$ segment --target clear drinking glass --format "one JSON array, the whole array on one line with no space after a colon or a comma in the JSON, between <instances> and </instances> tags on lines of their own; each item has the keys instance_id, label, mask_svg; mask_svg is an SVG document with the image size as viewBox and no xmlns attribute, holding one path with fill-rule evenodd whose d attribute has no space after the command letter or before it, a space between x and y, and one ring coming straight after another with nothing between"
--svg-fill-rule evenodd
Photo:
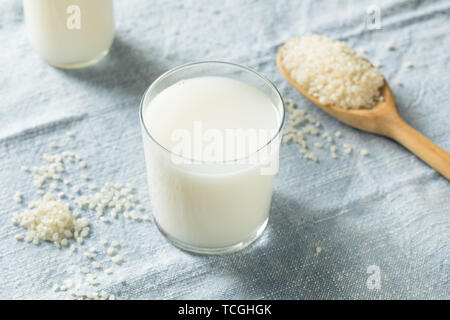
<instances>
[{"instance_id":1,"label":"clear drinking glass","mask_svg":"<svg viewBox=\"0 0 450 320\"><path fill-rule=\"evenodd\" d=\"M147 90L142 99L139 112L142 130L147 173L154 219L161 233L171 242L182 249L198 253L213 254L232 252L243 248L259 237L264 230L268 222L272 192L272 182L278 168L279 150L283 126L285 121L284 102L276 87L268 80L256 72L246 67L224 62L200 62L185 65L172 69L156 79ZM149 125L158 118L149 119L145 117L147 105L163 90L180 81L204 76L223 77L239 80L263 92L273 105L278 118L277 129L257 151L237 159L216 162L200 161L189 159L172 152L150 134Z\"/></svg>"},{"instance_id":2,"label":"clear drinking glass","mask_svg":"<svg viewBox=\"0 0 450 320\"><path fill-rule=\"evenodd\" d=\"M58 0L23 0L23 7L29 40L41 56L51 65L62 68L80 68L88 66L97 62L107 55L114 38L114 23L113 0L74 0L70 1Z\"/></svg>"}]
</instances>

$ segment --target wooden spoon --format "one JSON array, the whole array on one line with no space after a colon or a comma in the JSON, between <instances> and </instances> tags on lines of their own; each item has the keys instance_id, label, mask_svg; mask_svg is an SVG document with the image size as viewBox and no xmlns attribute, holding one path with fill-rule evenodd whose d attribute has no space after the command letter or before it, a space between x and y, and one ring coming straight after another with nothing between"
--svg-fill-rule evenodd
<instances>
[{"instance_id":1,"label":"wooden spoon","mask_svg":"<svg viewBox=\"0 0 450 320\"><path fill-rule=\"evenodd\" d=\"M292 78L282 63L282 47L277 56L277 65L283 75L291 85L317 106L339 120L355 128L388 137L398 142L417 156L449 180L450 180L450 154L444 150L410 126L402 119L398 112L393 94L386 80L381 90L382 95L384 99L371 109L345 109L334 106L320 104L317 98L312 95Z\"/></svg>"}]
</instances>

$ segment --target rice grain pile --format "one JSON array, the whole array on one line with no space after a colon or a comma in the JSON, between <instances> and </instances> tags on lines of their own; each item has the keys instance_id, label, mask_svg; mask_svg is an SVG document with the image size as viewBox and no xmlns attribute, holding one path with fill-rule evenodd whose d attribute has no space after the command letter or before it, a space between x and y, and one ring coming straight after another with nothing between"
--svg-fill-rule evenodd
<instances>
[{"instance_id":1,"label":"rice grain pile","mask_svg":"<svg viewBox=\"0 0 450 320\"><path fill-rule=\"evenodd\" d=\"M324 129L323 124L316 118L310 114L304 109L299 109L293 100L286 98L285 103L288 119L284 130L283 139L283 143L296 143L299 147L299 152L304 159L319 163L318 152L323 153L329 153L333 159L338 159L338 153L342 150L342 154L351 155L353 148L347 143L342 143L342 132L339 130L336 131L333 138L332 134ZM362 149L359 153L363 156L367 156L370 150Z\"/></svg>"},{"instance_id":2,"label":"rice grain pile","mask_svg":"<svg viewBox=\"0 0 450 320\"><path fill-rule=\"evenodd\" d=\"M73 151L69 150L54 154L43 153L42 158L46 163L39 166L22 165L22 170L32 176L32 181L39 199L27 202L27 196L20 191L16 191L12 198L21 208L18 212L13 213L12 221L14 225L21 227L24 231L14 235L17 241L38 245L47 241L52 243L58 248L65 248L70 250L71 254L83 254L86 259L81 262L77 260L76 264L67 267L68 277L53 284L51 288L54 292L66 293L77 299L116 299L115 295L100 289L114 281L122 286L126 284L119 267L126 262L126 252L122 251L122 246L117 239L102 239L99 247L92 246L87 250L82 250L84 242L94 243L91 228L97 225L95 220L91 220L81 215L87 215L91 210L91 217L97 216L102 224L108 226L121 216L125 219L137 222L149 221L150 217L145 214L145 209L138 199L136 189L129 183L117 183L107 182L100 188L87 173L88 163ZM48 145L52 149L58 149L58 143L52 142ZM75 133L70 132L66 135L71 138L75 138ZM118 236L113 231L110 236ZM109 280L104 275L110 276Z\"/></svg>"},{"instance_id":3,"label":"rice grain pile","mask_svg":"<svg viewBox=\"0 0 450 320\"><path fill-rule=\"evenodd\" d=\"M53 197L43 199L30 203L30 209L14 215L14 220L27 230L24 240L37 245L42 241L51 241L58 247L69 245L67 240L73 237L78 238L80 233L88 235L89 231L89 223L87 219L83 218L76 219L77 214L71 211L68 204L56 199Z\"/></svg>"},{"instance_id":4,"label":"rice grain pile","mask_svg":"<svg viewBox=\"0 0 450 320\"><path fill-rule=\"evenodd\" d=\"M324 105L334 105L346 109L369 109L375 106L377 102L381 100L380 89L384 83L384 78L379 70L343 42L335 41L323 36L315 35L308 35L290 40L281 48L281 58L284 66L293 78L297 82Z\"/></svg>"}]
</instances>

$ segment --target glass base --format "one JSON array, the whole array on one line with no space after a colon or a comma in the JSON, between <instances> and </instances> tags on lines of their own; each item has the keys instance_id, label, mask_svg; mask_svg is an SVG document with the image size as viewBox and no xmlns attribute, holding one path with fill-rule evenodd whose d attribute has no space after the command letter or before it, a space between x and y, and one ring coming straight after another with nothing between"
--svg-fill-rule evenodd
<instances>
[{"instance_id":1,"label":"glass base","mask_svg":"<svg viewBox=\"0 0 450 320\"><path fill-rule=\"evenodd\" d=\"M251 234L245 239L239 243L224 247L199 247L191 245L176 239L164 231L160 225L156 221L156 219L154 219L156 225L158 229L165 238L172 244L180 249L191 252L201 254L214 255L230 253L236 252L246 247L259 238L264 231L267 225L269 217L264 222L256 231Z\"/></svg>"},{"instance_id":2,"label":"glass base","mask_svg":"<svg viewBox=\"0 0 450 320\"><path fill-rule=\"evenodd\" d=\"M109 53L109 49L102 52L97 56L91 60L84 62L69 64L57 64L47 61L48 64L55 67L63 69L78 69L87 67L95 64L101 60Z\"/></svg>"}]
</instances>

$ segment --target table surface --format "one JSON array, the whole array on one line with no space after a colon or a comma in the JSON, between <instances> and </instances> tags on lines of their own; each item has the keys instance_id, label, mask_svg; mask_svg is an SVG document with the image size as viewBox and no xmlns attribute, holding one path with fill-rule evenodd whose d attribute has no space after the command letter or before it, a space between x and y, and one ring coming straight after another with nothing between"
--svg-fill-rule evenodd
<instances>
[{"instance_id":1,"label":"table surface","mask_svg":"<svg viewBox=\"0 0 450 320\"><path fill-rule=\"evenodd\" d=\"M400 113L412 125L446 150L450 149L450 1L260 1L252 0L196 1L138 0L115 1L116 37L109 55L97 65L83 70L65 71L48 66L31 47L27 39L20 0L3 0L0 4L0 189L0 299L70 299L70 293L53 293L52 285L70 277L81 277L76 269L87 262L81 253L91 246L100 247L100 239L119 240L126 262L111 276L100 275L100 287L122 299L327 299L450 298L449 281L450 183L399 145L387 139L347 127L316 108L290 86L277 71L275 58L278 48L292 36L317 32L345 42L355 48L365 48L368 59L380 62L382 72L390 82L401 81L403 85L392 85ZM133 222L120 218L106 227L89 209L81 213L92 221L92 235L75 255L46 243L37 246L16 241L14 236L22 230L11 224L11 215L24 207L11 200L17 189L24 194L24 204L37 197L31 175L22 171L21 166L42 165L41 154L73 150L89 162L86 171L98 185L109 181L135 184L141 202L151 214L151 201L148 195L138 111L140 99L147 87L163 72L177 65L198 60L224 60L252 67L271 79L285 96L316 117L329 132L342 131L342 142L352 145L356 151L335 161L327 151L318 151L319 164L302 159L296 145L282 145L281 166L275 181L269 227L258 241L239 253L221 256L203 256L186 253L170 245L157 230L153 222ZM368 9L372 3L380 5L381 29L368 29L365 23ZM79 171L74 170L66 177L89 193ZM367 284L379 275L379 289ZM367 147L370 156L362 157L357 151ZM97 259L106 265L109 258L103 254ZM68 129L77 133L74 139L66 135ZM387 50L385 44L395 44L395 50ZM60 147L53 149L48 144L53 141ZM412 69L403 66L409 61L413 63ZM117 279L122 276L126 279L125 285Z\"/></svg>"}]
</instances>

